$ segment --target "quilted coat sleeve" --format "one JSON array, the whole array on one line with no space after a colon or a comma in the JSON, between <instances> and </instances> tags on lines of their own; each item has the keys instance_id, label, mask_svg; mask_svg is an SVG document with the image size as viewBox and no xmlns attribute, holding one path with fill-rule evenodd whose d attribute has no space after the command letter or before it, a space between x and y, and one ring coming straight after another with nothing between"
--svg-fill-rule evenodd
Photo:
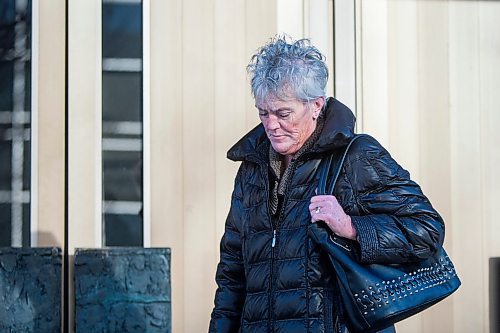
<instances>
[{"instance_id":1,"label":"quilted coat sleeve","mask_svg":"<svg viewBox=\"0 0 500 333\"><path fill-rule=\"evenodd\" d=\"M243 263L242 252L242 244L240 232L237 226L241 219L240 214L242 213L241 190L241 180L242 166L236 177L234 190L232 196L230 210L226 220L225 229L220 245L220 261L218 265L215 279L218 286L215 296L214 304L214 308L212 312L209 330L210 333L238 332L240 325L241 314L245 295L246 282Z\"/></svg>"},{"instance_id":2,"label":"quilted coat sleeve","mask_svg":"<svg viewBox=\"0 0 500 333\"><path fill-rule=\"evenodd\" d=\"M345 174L353 189L355 199L360 211L359 216L351 216L353 224L357 231L357 239L360 245L360 261L366 263L399 263L423 260L429 257L442 245L444 238L444 222L416 183L410 179L409 173L401 167L379 143L373 138L367 136L357 140L352 146L344 165Z\"/></svg>"}]
</instances>

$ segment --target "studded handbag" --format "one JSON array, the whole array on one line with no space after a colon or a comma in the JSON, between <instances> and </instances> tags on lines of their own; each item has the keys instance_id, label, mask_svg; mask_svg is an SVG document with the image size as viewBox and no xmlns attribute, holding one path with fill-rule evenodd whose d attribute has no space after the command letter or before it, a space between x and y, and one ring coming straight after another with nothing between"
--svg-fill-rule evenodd
<instances>
[{"instance_id":1,"label":"studded handbag","mask_svg":"<svg viewBox=\"0 0 500 333\"><path fill-rule=\"evenodd\" d=\"M314 223L310 225L309 234L313 241L321 247L328 255L329 261L335 271L341 300L343 304L343 315L346 319L346 324L351 332L374 332L390 326L427 308L440 301L454 292L461 284L452 262L442 247L431 257L420 262L399 264L360 264L356 258L354 242L335 235L323 224ZM345 150L336 152L323 162L320 171L318 194L332 194L335 184L348 151L353 142L363 135L356 135ZM332 172L331 180L327 189L327 177Z\"/></svg>"}]
</instances>

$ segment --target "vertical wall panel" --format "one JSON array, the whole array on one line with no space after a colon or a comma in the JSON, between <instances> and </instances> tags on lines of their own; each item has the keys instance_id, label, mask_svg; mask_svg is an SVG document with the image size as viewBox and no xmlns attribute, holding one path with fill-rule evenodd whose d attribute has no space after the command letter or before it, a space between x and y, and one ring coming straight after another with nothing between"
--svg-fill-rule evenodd
<instances>
[{"instance_id":1,"label":"vertical wall panel","mask_svg":"<svg viewBox=\"0 0 500 333\"><path fill-rule=\"evenodd\" d=\"M277 10L276 12L277 16L277 29L280 34L286 33L295 39L303 38L305 34L304 27L304 0L276 0Z\"/></svg>"},{"instance_id":2,"label":"vertical wall panel","mask_svg":"<svg viewBox=\"0 0 500 333\"><path fill-rule=\"evenodd\" d=\"M327 16L328 21L327 25L328 30L327 45L326 61L329 71L329 78L327 86L327 96L333 96L334 87L333 82L335 77L334 68L334 16L333 11L334 5L333 0L329 0L328 3L328 18Z\"/></svg>"},{"instance_id":3,"label":"vertical wall panel","mask_svg":"<svg viewBox=\"0 0 500 333\"><path fill-rule=\"evenodd\" d=\"M356 92L356 104L357 108L356 113L356 123L355 128L358 133L363 129L363 76L364 78L363 69L363 24L362 20L363 14L362 7L362 0L354 0L355 30L355 66L356 70L355 77L356 82L355 86Z\"/></svg>"},{"instance_id":4,"label":"vertical wall panel","mask_svg":"<svg viewBox=\"0 0 500 333\"><path fill-rule=\"evenodd\" d=\"M249 85L246 79L246 66L250 55L245 54L245 20L241 18L245 17L245 0L216 0L214 21L215 27L214 33L215 53L215 80L214 85L215 107L215 154L216 172L215 176L216 182L216 203L215 228L216 234L214 270L219 259L219 240L224 230L225 220L229 210L231 193L233 188L234 180L239 164L228 160L226 156L227 150L243 136L246 130L245 125L246 102L245 97L249 90Z\"/></svg>"},{"instance_id":5,"label":"vertical wall panel","mask_svg":"<svg viewBox=\"0 0 500 333\"><path fill-rule=\"evenodd\" d=\"M483 317L484 309L482 299L483 279L485 266L483 261L477 259L483 256L482 246L476 246L483 243L481 216L482 181L481 170L481 113L479 95L479 48L478 39L479 33L478 10L476 2L451 2L449 14L450 70L450 107L452 179L451 189L452 207L452 218L447 221L447 240L453 240L452 254L463 285L454 297L454 324L457 332L484 332Z\"/></svg>"},{"instance_id":6,"label":"vertical wall panel","mask_svg":"<svg viewBox=\"0 0 500 333\"><path fill-rule=\"evenodd\" d=\"M419 116L420 166L421 184L424 188L426 193L445 219L449 217L450 207L449 197L450 182L449 171L450 167L449 148L449 112L448 108L449 102L448 73L448 14L447 1L418 1L418 68Z\"/></svg>"},{"instance_id":7,"label":"vertical wall panel","mask_svg":"<svg viewBox=\"0 0 500 333\"><path fill-rule=\"evenodd\" d=\"M185 302L184 289L184 227L183 218L184 214L183 203L183 163L182 154L183 150L182 101L182 0L151 0L150 9L150 23L151 43L150 58L151 80L150 84L151 90L151 131L150 135L151 141L151 246L156 247L170 247L172 251L171 263L172 299L172 332L184 332L184 306Z\"/></svg>"},{"instance_id":8,"label":"vertical wall panel","mask_svg":"<svg viewBox=\"0 0 500 333\"><path fill-rule=\"evenodd\" d=\"M418 123L419 119L418 88L418 44L417 1L388 1L388 51L387 55L388 65L388 100L389 142L388 147L392 156L406 169L410 172L412 179L419 181L419 128ZM423 314L417 314L397 324L397 330L406 333L422 333Z\"/></svg>"},{"instance_id":9,"label":"vertical wall panel","mask_svg":"<svg viewBox=\"0 0 500 333\"><path fill-rule=\"evenodd\" d=\"M183 135L184 203L184 261L184 296L187 301L184 305L185 332L200 332L206 330L212 304L213 292L201 278L214 275L215 250L213 245L216 241L214 224L215 218L215 159L214 60L214 0L199 1L189 0L183 2L182 46L183 54L182 75Z\"/></svg>"},{"instance_id":10,"label":"vertical wall panel","mask_svg":"<svg viewBox=\"0 0 500 333\"><path fill-rule=\"evenodd\" d=\"M479 17L480 29L479 34L480 62L480 72L479 93L481 98L480 103L482 116L481 121L482 126L481 149L483 170L482 168L485 191L483 195L484 201L484 215L486 226L487 255L500 257L500 242L498 238L500 234L500 223L498 217L498 202L500 202L500 176L498 169L500 162L500 150L498 146L500 139L500 132L498 128L500 121L500 101L498 97L498 87L500 87L500 26L498 22L500 15L500 2L481 1L479 5Z\"/></svg>"},{"instance_id":11,"label":"vertical wall panel","mask_svg":"<svg viewBox=\"0 0 500 333\"><path fill-rule=\"evenodd\" d=\"M363 128L359 130L375 136L385 147L389 142L388 82L388 54L387 0L376 0L372 1L362 1L361 16L363 28L362 45L362 65L363 71L362 88L363 108L362 115Z\"/></svg>"},{"instance_id":12,"label":"vertical wall panel","mask_svg":"<svg viewBox=\"0 0 500 333\"><path fill-rule=\"evenodd\" d=\"M310 38L312 42L328 59L331 54L329 54L330 49L329 48L329 35L330 31L333 27L328 25L331 13L329 10L330 0L305 0L304 5L304 19L305 25L304 30L305 32L304 36Z\"/></svg>"},{"instance_id":13,"label":"vertical wall panel","mask_svg":"<svg viewBox=\"0 0 500 333\"><path fill-rule=\"evenodd\" d=\"M335 25L333 38L334 44L333 48L335 53L334 62L334 72L329 80L334 82L334 96L356 113L356 68L355 22L355 2L350 0L334 1L334 19Z\"/></svg>"},{"instance_id":14,"label":"vertical wall panel","mask_svg":"<svg viewBox=\"0 0 500 333\"><path fill-rule=\"evenodd\" d=\"M448 8L448 1L418 1L418 65L419 117L420 179L420 185L435 207L448 224L451 220L451 199L450 195L451 183L450 169L451 165L450 156L450 124L449 95ZM442 302L423 314L423 333L434 329L443 332L451 332L452 309L450 303L453 300L449 299ZM450 243L448 238L446 244Z\"/></svg>"},{"instance_id":15,"label":"vertical wall panel","mask_svg":"<svg viewBox=\"0 0 500 333\"><path fill-rule=\"evenodd\" d=\"M419 45L418 54L418 66L419 74L418 79L419 103L419 140L420 156L419 154L420 185L435 207L443 217L445 221L451 221L450 176L450 163L449 142L450 132L448 102L449 104L448 79L448 14L446 1L435 1L431 2L418 2L418 41ZM449 318L451 318L451 308L446 304L452 300L446 300L423 314L423 332L435 329L445 332L449 332Z\"/></svg>"},{"instance_id":16,"label":"vertical wall panel","mask_svg":"<svg viewBox=\"0 0 500 333\"><path fill-rule=\"evenodd\" d=\"M38 29L39 42L38 47L38 63L38 82L32 83L38 90L38 109L33 111L38 113L38 137L33 138L34 142L38 147L38 161L33 161L33 164L38 166L38 183L33 187L38 189L37 198L37 207L32 207L38 211L37 232L38 241L35 246L56 246L63 247L64 241L64 199L65 135L64 131L65 113L65 75L64 71L65 57L65 32L63 28L65 24L65 3L49 1L38 2L39 10L39 26L32 29Z\"/></svg>"},{"instance_id":17,"label":"vertical wall panel","mask_svg":"<svg viewBox=\"0 0 500 333\"><path fill-rule=\"evenodd\" d=\"M417 1L390 1L388 5L388 64L388 71L389 145L391 154L410 172L413 179L419 180L418 157L419 146L418 139L418 125L419 114L418 91L415 87L418 81L418 55L417 6Z\"/></svg>"},{"instance_id":18,"label":"vertical wall panel","mask_svg":"<svg viewBox=\"0 0 500 333\"><path fill-rule=\"evenodd\" d=\"M498 90L500 86L500 25L498 24L500 16L500 3L496 1L479 1L479 44L480 54L479 58L480 74L479 91L481 115L481 169L483 184L483 191L481 199L483 213L482 218L484 224L483 231L483 254L482 258L483 270L483 291L485 296L483 300L484 311L482 318L486 333L489 329L488 308L488 297L499 297L499 295L493 295L488 289L489 282L488 278L487 265L489 257L500 257L500 220L498 216L498 204L500 200L500 176L499 172L500 158L500 150L498 146L500 139L500 132L498 128L500 121L500 101L498 97ZM497 276L497 283L500 278Z\"/></svg>"},{"instance_id":19,"label":"vertical wall panel","mask_svg":"<svg viewBox=\"0 0 500 333\"><path fill-rule=\"evenodd\" d=\"M100 16L101 1L73 1L69 8L69 84L68 102L69 106L69 200L69 231L70 253L76 247L89 247L100 246L95 237L101 230L97 227L101 221L100 179L101 151L100 145L101 129L100 124L101 114L100 110L101 72L100 41L101 31Z\"/></svg>"},{"instance_id":20,"label":"vertical wall panel","mask_svg":"<svg viewBox=\"0 0 500 333\"><path fill-rule=\"evenodd\" d=\"M246 62L248 63L251 57L256 51L260 47L270 40L277 32L277 0L245 0L246 5L245 10L245 23L246 21L245 35L246 45L245 50ZM246 103L247 107L246 116L246 129L248 130L256 126L259 122L258 113L254 106L255 104L250 92L248 88L246 95ZM249 78L247 78L247 84L249 84Z\"/></svg>"},{"instance_id":21,"label":"vertical wall panel","mask_svg":"<svg viewBox=\"0 0 500 333\"><path fill-rule=\"evenodd\" d=\"M69 38L68 53L68 108L69 136L68 177L69 187L68 191L69 203L68 239L69 253L72 257L75 247L100 247L101 221L101 131L101 0L85 1L73 1L69 4L68 31ZM72 327L73 319L72 266L73 260L70 258L69 279L69 327Z\"/></svg>"}]
</instances>

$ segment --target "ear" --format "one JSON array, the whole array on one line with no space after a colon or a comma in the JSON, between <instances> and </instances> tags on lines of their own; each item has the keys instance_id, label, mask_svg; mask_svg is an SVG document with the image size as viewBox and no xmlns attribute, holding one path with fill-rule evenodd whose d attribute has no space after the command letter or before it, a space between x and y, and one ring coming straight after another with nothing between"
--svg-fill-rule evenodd
<instances>
[{"instance_id":1,"label":"ear","mask_svg":"<svg viewBox=\"0 0 500 333\"><path fill-rule=\"evenodd\" d=\"M320 97L312 101L313 120L318 118L325 103L325 99L324 97Z\"/></svg>"}]
</instances>

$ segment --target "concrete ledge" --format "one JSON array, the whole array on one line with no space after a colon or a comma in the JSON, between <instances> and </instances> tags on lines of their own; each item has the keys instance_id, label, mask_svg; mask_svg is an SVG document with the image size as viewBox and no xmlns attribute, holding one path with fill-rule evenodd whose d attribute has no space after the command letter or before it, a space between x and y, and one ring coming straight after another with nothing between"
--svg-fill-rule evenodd
<instances>
[{"instance_id":1,"label":"concrete ledge","mask_svg":"<svg viewBox=\"0 0 500 333\"><path fill-rule=\"evenodd\" d=\"M57 248L0 248L0 332L32 333L61 333L61 249Z\"/></svg>"},{"instance_id":2,"label":"concrete ledge","mask_svg":"<svg viewBox=\"0 0 500 333\"><path fill-rule=\"evenodd\" d=\"M76 333L95 332L156 332L160 333L171 332L171 296L170 273L170 248L109 248L107 249L76 249L75 254L75 269L74 273L75 289L75 329Z\"/></svg>"}]
</instances>

